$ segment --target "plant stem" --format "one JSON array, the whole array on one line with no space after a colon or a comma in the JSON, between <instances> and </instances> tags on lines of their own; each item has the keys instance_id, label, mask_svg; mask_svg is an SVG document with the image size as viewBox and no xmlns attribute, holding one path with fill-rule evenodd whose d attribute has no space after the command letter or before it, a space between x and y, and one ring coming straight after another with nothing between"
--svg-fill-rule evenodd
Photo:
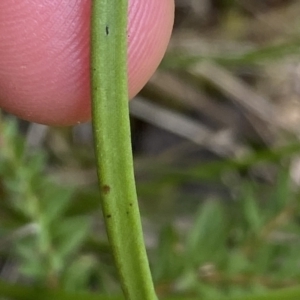
<instances>
[{"instance_id":1,"label":"plant stem","mask_svg":"<svg viewBox=\"0 0 300 300\"><path fill-rule=\"evenodd\" d=\"M92 103L92 114L96 155L99 183L102 194L101 203L106 224L108 237L110 242L119 274L123 291L127 300L152 300L157 299L153 284L144 243L135 185L131 144L128 99L127 74L127 11L128 5L127 0L93 0L92 9L91 48L91 81Z\"/></svg>"}]
</instances>

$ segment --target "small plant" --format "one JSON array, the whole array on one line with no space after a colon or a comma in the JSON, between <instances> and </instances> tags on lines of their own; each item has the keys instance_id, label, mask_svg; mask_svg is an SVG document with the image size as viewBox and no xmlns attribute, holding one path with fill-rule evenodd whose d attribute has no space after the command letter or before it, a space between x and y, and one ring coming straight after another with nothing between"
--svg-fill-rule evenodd
<instances>
[{"instance_id":1,"label":"small plant","mask_svg":"<svg viewBox=\"0 0 300 300\"><path fill-rule=\"evenodd\" d=\"M127 0L93 1L92 8L91 57L91 81L95 150L100 194L87 188L63 187L53 182L45 170L47 163L45 152L29 152L24 139L19 133L16 122L6 119L0 122L0 253L5 262L11 259L16 276L24 285L0 282L0 296L4 299L112 300L123 299L117 286L119 281L125 298L129 300L183 299L224 300L291 300L300 298L299 280L300 276L299 266L299 189L292 185L289 172L290 163L285 157L300 150L299 143L279 149L258 152L239 160L230 159L206 164L188 166L179 170L167 165L146 166L146 170L152 177L152 181L140 186L140 196L147 196L165 189L181 203L190 199L179 191L184 184L203 180L217 182L229 191L227 199L216 197L205 199L198 197L187 218L188 229L183 229L174 222L150 222L152 226L157 225L159 237L157 243L149 251L149 264L145 247L135 186L130 136L126 60L126 30ZM275 172L278 178L272 184L242 178L256 163L281 161L283 167ZM266 48L234 57L215 57L211 59L224 64L235 64L254 60L253 56L264 59ZM109 242L99 238L99 222L97 213L101 206ZM234 173L235 179L229 188L222 180L222 176ZM183 57L180 68L202 57ZM175 199L165 206L169 215L176 204ZM76 199L80 193L86 197L79 207ZM280 47L275 49L275 55L282 51ZM296 51L293 46L289 53Z\"/></svg>"},{"instance_id":2,"label":"small plant","mask_svg":"<svg viewBox=\"0 0 300 300\"><path fill-rule=\"evenodd\" d=\"M2 217L0 222L1 226L1 239L5 246L2 251L14 250L14 256L18 257L20 274L32 280L34 284L38 284L53 288L63 288L75 290L83 286L81 282L93 267L92 262L83 255L78 255L78 250L83 244L91 227L91 217L87 215L67 215L72 199L73 189L60 187L52 182L44 175L45 155L38 152L30 153L26 147L24 140L19 136L15 121L1 122L1 146L0 163L1 201L0 205ZM76 275L71 271L84 262L86 264L77 270L81 273ZM9 255L10 251L5 254Z\"/></svg>"}]
</instances>

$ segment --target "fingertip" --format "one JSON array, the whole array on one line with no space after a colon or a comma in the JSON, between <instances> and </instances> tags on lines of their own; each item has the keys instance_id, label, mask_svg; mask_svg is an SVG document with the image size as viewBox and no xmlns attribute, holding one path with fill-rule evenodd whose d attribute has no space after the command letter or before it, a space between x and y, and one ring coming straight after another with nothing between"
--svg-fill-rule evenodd
<instances>
[{"instance_id":1,"label":"fingertip","mask_svg":"<svg viewBox=\"0 0 300 300\"><path fill-rule=\"evenodd\" d=\"M67 1L55 0L43 2L36 0L19 0L17 5L13 0L0 3L0 107L26 120L51 125L70 125L89 120L90 116L89 56L89 36L90 0L71 0ZM131 0L129 6L129 19L128 32L129 36L128 51L128 65L129 94L132 98L142 87L153 73L161 60L167 46L171 33L173 22L174 0Z\"/></svg>"},{"instance_id":2,"label":"fingertip","mask_svg":"<svg viewBox=\"0 0 300 300\"><path fill-rule=\"evenodd\" d=\"M130 94L131 97L135 96L146 83L157 68L162 59L168 45L173 26L174 18L174 0L153 0L151 1L145 0L143 1L137 1L136 5L132 5L130 9L129 44L128 54L129 66L129 72Z\"/></svg>"}]
</instances>

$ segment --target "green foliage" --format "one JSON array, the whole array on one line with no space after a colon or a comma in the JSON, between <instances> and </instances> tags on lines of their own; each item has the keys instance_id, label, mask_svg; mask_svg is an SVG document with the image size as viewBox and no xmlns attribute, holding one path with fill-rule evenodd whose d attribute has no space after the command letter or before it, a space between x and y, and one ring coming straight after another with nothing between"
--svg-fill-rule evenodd
<instances>
[{"instance_id":1,"label":"green foliage","mask_svg":"<svg viewBox=\"0 0 300 300\"><path fill-rule=\"evenodd\" d=\"M279 299L273 289L284 288L281 293L290 297L284 299L297 299L299 293L298 289L288 289L297 285L300 275L299 269L295 267L298 263L300 225L298 221L300 213L298 189L291 184L288 164L279 173L273 185L241 179L235 188L234 196L230 200L210 199L200 202L188 216L188 229L180 230L175 223L167 223L160 225L158 244L150 253L152 271L157 290L163 299L180 294L185 299L189 295L206 299ZM19 276L38 286L38 290L18 286L11 290L7 284L0 285L0 295L12 295L12 299L29 299L34 295L44 295L39 299L46 299L47 295L56 295L55 299L71 299L72 292L77 291L85 292L96 286L100 294L118 290L117 279L107 244L103 242L96 232L91 232L91 224L96 206L93 200L99 196L88 188L78 191L74 188L60 186L51 181L45 170L47 160L44 152L28 151L24 139L19 135L15 122L7 121L1 123L0 176L1 210L0 233L0 250L2 258L11 258L17 263ZM222 175L235 169L237 165L222 161L216 166L213 177L218 181ZM240 163L244 171L251 169L255 162L274 161L274 156L270 155L257 154L257 159L250 159L251 163ZM285 151L277 151L276 161L291 152L287 146ZM91 294L77 293L78 299L94 299ZM194 166L186 171L187 175L195 176L198 168ZM208 165L202 165L201 172L208 174ZM188 201L186 197L179 194L178 201ZM82 199L86 199L87 206L81 208ZM178 185L178 178L174 177L174 185ZM159 177L154 185L160 186ZM167 180L169 188L173 180ZM174 201L167 202L174 207ZM99 299L107 299L99 294Z\"/></svg>"},{"instance_id":2,"label":"green foliage","mask_svg":"<svg viewBox=\"0 0 300 300\"><path fill-rule=\"evenodd\" d=\"M93 266L91 263L82 265L83 256L75 256L86 238L91 226L91 218L87 215L76 215L70 216L66 214L67 210L71 205L73 189L59 186L50 181L44 173L44 168L46 160L44 153L29 152L24 141L19 135L15 122L2 122L1 128L0 178L1 184L1 212L3 216L0 221L1 231L1 239L9 241L9 246L4 249L8 256L13 250L14 256L18 259L20 274L42 285L57 287L63 287L65 283L69 289L72 281L72 291L82 286L83 277L88 275ZM81 273L76 277L74 272L74 264L82 267L76 271Z\"/></svg>"},{"instance_id":3,"label":"green foliage","mask_svg":"<svg viewBox=\"0 0 300 300\"><path fill-rule=\"evenodd\" d=\"M243 64L252 65L265 63L269 61L275 61L281 59L290 55L299 55L299 46L300 42L298 37L280 44L271 45L260 47L259 46L255 49L249 50L242 53L237 53L209 55L189 55L176 53L176 51L169 53L164 59L161 67L165 69L185 69L199 62L208 60L213 61L226 66L239 66Z\"/></svg>"},{"instance_id":4,"label":"green foliage","mask_svg":"<svg viewBox=\"0 0 300 300\"><path fill-rule=\"evenodd\" d=\"M297 236L300 230L298 220L300 212L297 203L299 196L298 191L292 189L288 170L285 169L279 173L276 183L267 192L268 196L261 197L265 192L266 186L252 183L246 181L240 186L238 196L231 202L209 200L202 203L195 215L195 219L191 224L191 228L180 238L174 229L166 228L162 233L158 247L157 260L153 267L154 274L160 275L155 279L159 282L163 278L173 281L175 285L172 289L179 289L182 293L195 294L204 299L221 299L226 296L230 299L256 299L253 295L266 294L266 299L274 299L265 292L274 288L291 286L296 285L300 275L299 269L295 267L298 257L299 242Z\"/></svg>"}]
</instances>

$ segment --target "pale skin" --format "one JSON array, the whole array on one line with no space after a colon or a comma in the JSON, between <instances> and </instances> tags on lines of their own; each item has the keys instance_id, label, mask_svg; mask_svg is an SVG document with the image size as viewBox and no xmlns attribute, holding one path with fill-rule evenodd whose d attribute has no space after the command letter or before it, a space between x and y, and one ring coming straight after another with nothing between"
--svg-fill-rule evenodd
<instances>
[{"instance_id":1,"label":"pale skin","mask_svg":"<svg viewBox=\"0 0 300 300\"><path fill-rule=\"evenodd\" d=\"M51 125L71 125L89 120L91 115L90 104L89 67L89 50L90 12L91 0L0 0L0 107L7 111L23 119L34 122ZM173 25L174 11L174 0L129 0L128 49L128 71L129 97L132 98L146 83L157 67L163 56L169 41Z\"/></svg>"}]
</instances>

